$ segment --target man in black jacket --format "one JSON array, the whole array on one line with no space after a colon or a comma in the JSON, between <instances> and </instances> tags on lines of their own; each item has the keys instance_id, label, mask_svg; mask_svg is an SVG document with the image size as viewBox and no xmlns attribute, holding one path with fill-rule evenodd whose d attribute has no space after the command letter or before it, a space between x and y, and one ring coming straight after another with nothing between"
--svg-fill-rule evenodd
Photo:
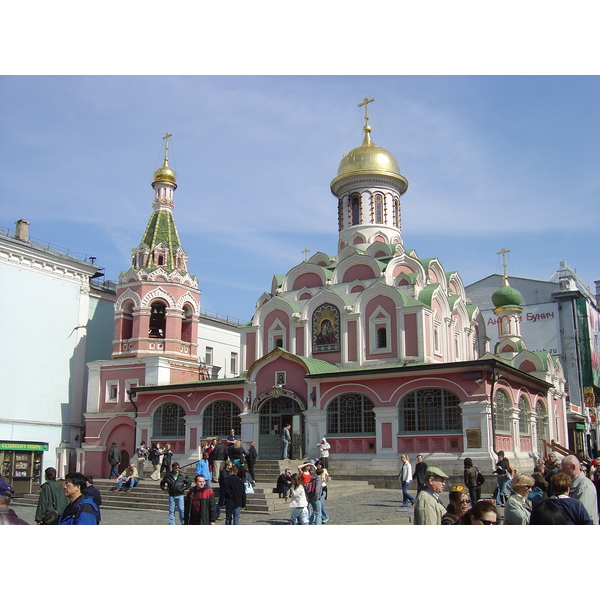
<instances>
[{"instance_id":1,"label":"man in black jacket","mask_svg":"<svg viewBox=\"0 0 600 600\"><path fill-rule=\"evenodd\" d=\"M246 494L244 482L238 475L238 468L233 464L229 476L224 478L223 485L223 491L225 495L226 517L225 525L238 525L239 521L240 511L246 507Z\"/></svg>"},{"instance_id":2,"label":"man in black jacket","mask_svg":"<svg viewBox=\"0 0 600 600\"><path fill-rule=\"evenodd\" d=\"M214 448L211 456L213 465L212 478L212 483L217 483L220 476L220 474L226 460L228 460L228 445L226 440L220 440Z\"/></svg>"},{"instance_id":3,"label":"man in black jacket","mask_svg":"<svg viewBox=\"0 0 600 600\"><path fill-rule=\"evenodd\" d=\"M172 471L163 478L160 485L161 489L169 491L169 525L175 525L175 507L177 507L179 514L181 524L183 525L185 520L184 513L184 494L190 488L192 483L188 476L180 470L180 466L178 462L172 463Z\"/></svg>"}]
</instances>

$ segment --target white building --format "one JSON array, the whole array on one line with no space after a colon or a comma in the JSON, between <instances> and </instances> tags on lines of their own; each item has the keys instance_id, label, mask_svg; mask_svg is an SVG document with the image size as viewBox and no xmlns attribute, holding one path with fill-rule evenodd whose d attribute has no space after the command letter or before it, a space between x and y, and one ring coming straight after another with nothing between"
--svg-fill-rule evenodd
<instances>
[{"instance_id":1,"label":"white building","mask_svg":"<svg viewBox=\"0 0 600 600\"><path fill-rule=\"evenodd\" d=\"M2 476L11 481L16 491L26 491L43 477L41 470L49 466L57 467L61 476L73 465L71 449L79 445L83 437L86 378L86 362L102 354L111 353L111 330L105 324L112 319L113 293L91 283L99 271L92 261L81 260L29 239L29 222L20 219L14 233L0 231L0 311L3 327L3 343L0 347L0 363L2 370L0 381L0 454L2 462Z\"/></svg>"}]
</instances>

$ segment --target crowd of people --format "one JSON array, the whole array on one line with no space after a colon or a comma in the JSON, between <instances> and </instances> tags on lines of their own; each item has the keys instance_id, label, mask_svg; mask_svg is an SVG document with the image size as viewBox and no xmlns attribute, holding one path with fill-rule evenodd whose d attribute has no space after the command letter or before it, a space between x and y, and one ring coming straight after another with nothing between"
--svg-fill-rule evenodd
<instances>
[{"instance_id":1,"label":"crowd of people","mask_svg":"<svg viewBox=\"0 0 600 600\"><path fill-rule=\"evenodd\" d=\"M550 453L547 459L539 459L532 474L517 472L503 452L499 450L493 473L496 485L491 499L481 499L481 489L486 479L469 457L463 461L463 483L452 485L449 494L449 502L445 507L440 497L450 477L437 466L429 466L419 453L413 469L407 454L402 455L398 479L402 492L402 507L414 506L414 525L481 524L530 525L549 524L598 524L600 500L598 459L582 462L573 455L567 455L559 461L555 453ZM160 479L159 487L167 492L169 500L168 523L175 524L177 514L182 525L215 525L225 508L225 525L239 525L241 511L245 510L248 495L254 493L255 481L254 467L259 456L253 442L246 451L232 428L227 438L201 442L194 481L189 478L178 462L171 463L172 452L169 444L153 443L149 449L143 441L136 450L137 464L132 459L122 472L117 471L121 455L115 444L109 449L110 479L115 475L116 484L112 491L132 491L143 476L146 459L153 464L152 480ZM62 482L56 480L56 470L50 467L45 470L45 483L41 486L35 517L36 524L100 524L101 496L91 477L75 472L67 474ZM330 522L326 507L330 446L324 437L318 445L319 458L300 464L294 474L288 466L279 477L275 488L281 498L289 502L290 511L289 524L320 524ZM0 477L0 524L28 524L17 516L10 504L15 490ZM416 497L408 491L413 479L416 484ZM213 488L219 486L218 499ZM502 516L498 508L504 508Z\"/></svg>"},{"instance_id":2,"label":"crowd of people","mask_svg":"<svg viewBox=\"0 0 600 600\"><path fill-rule=\"evenodd\" d=\"M503 524L508 525L552 525L559 524L582 525L598 525L600 501L598 460L581 463L575 455L567 455L560 462L554 453L550 453L547 460L539 459L531 475L517 472L510 463L504 452L500 451L495 465L496 487L491 499L481 499L481 487L485 481L485 476L479 471L470 458L464 460L463 484L452 485L449 495L449 504L444 508L440 497L449 478L440 468L427 466L419 455L417 464L424 473L423 487L419 481L416 502L407 490L412 478L410 463L406 455L401 456L402 466L398 477L403 493L403 506L414 505L414 521L415 525L482 524L499 524L502 519L498 507L504 507Z\"/></svg>"}]
</instances>

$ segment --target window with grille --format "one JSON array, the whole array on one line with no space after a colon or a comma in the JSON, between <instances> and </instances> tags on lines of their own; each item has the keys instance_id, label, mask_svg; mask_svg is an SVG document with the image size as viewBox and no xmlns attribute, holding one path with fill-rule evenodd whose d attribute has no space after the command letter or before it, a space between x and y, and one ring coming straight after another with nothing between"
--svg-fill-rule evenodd
<instances>
[{"instance_id":1,"label":"window with grille","mask_svg":"<svg viewBox=\"0 0 600 600\"><path fill-rule=\"evenodd\" d=\"M154 414L153 425L153 438L185 438L185 412L182 407L174 403L167 403L160 406Z\"/></svg>"},{"instance_id":2,"label":"window with grille","mask_svg":"<svg viewBox=\"0 0 600 600\"><path fill-rule=\"evenodd\" d=\"M226 436L232 428L237 432L241 430L240 410L238 406L229 400L218 400L208 405L204 411L203 416L203 437L218 437Z\"/></svg>"},{"instance_id":3,"label":"window with grille","mask_svg":"<svg viewBox=\"0 0 600 600\"><path fill-rule=\"evenodd\" d=\"M410 392L403 397L399 404L399 428L401 432L435 431L458 432L462 431L462 416L459 399L454 393L444 389L436 388L421 388Z\"/></svg>"},{"instance_id":4,"label":"window with grille","mask_svg":"<svg viewBox=\"0 0 600 600\"><path fill-rule=\"evenodd\" d=\"M521 396L519 400L519 434L525 436L530 435L530 425L531 421L530 416L529 404L527 400L524 396Z\"/></svg>"},{"instance_id":5,"label":"window with grille","mask_svg":"<svg viewBox=\"0 0 600 600\"><path fill-rule=\"evenodd\" d=\"M348 393L337 396L327 405L327 430L328 434L375 434L375 417L373 409L373 402L367 397L360 394L352 393Z\"/></svg>"},{"instance_id":6,"label":"window with grille","mask_svg":"<svg viewBox=\"0 0 600 600\"><path fill-rule=\"evenodd\" d=\"M512 434L512 418L511 403L504 391L498 390L494 397L494 412L495 428L497 432L503 433Z\"/></svg>"},{"instance_id":7,"label":"window with grille","mask_svg":"<svg viewBox=\"0 0 600 600\"><path fill-rule=\"evenodd\" d=\"M542 402L538 401L536 404L536 419L537 425L538 447L538 452L543 452L543 441L549 442L549 423L547 410Z\"/></svg>"}]
</instances>

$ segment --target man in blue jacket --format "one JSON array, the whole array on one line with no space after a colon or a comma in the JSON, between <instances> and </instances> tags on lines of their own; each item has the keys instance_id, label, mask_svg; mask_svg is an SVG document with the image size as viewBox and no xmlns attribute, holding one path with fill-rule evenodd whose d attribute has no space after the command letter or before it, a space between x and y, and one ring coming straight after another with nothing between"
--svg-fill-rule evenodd
<instances>
[{"instance_id":1,"label":"man in blue jacket","mask_svg":"<svg viewBox=\"0 0 600 600\"><path fill-rule=\"evenodd\" d=\"M75 472L66 475L63 485L65 495L70 502L57 522L60 525L98 525L99 510L92 498L84 495L84 491L87 487L87 483L83 474Z\"/></svg>"}]
</instances>

